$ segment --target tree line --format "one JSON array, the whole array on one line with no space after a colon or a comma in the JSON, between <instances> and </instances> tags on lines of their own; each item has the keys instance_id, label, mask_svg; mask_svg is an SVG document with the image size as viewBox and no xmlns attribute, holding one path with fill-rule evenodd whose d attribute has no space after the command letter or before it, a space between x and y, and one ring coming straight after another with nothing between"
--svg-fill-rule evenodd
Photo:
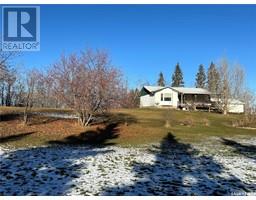
<instances>
[{"instance_id":1,"label":"tree line","mask_svg":"<svg viewBox=\"0 0 256 200\"><path fill-rule=\"evenodd\" d=\"M113 65L107 52L96 50L87 49L79 54L61 55L57 62L50 65L48 71L40 71L36 69L29 70L24 74L18 73L14 60L20 55L15 52L5 52L0 50L0 106L17 106L24 107L24 123L26 124L32 107L63 108L69 108L75 111L79 119L79 123L84 126L89 125L97 113L103 113L113 108L130 108L139 106L139 88L133 89L129 89L126 79L125 81L122 73L117 67ZM227 59L222 59L218 65L211 63L206 73L203 65L200 65L195 80L196 87L206 88L213 94L220 94L224 105L224 112L226 112L228 99L233 98L241 100L245 103L246 112L252 112L252 105L255 105L255 99L253 94L245 85L245 73L242 67L239 65L230 64ZM172 77L171 87L180 87L184 86L183 73L178 62ZM160 87L166 85L163 73L160 73L159 78L157 82Z\"/></svg>"},{"instance_id":2,"label":"tree line","mask_svg":"<svg viewBox=\"0 0 256 200\"><path fill-rule=\"evenodd\" d=\"M223 109L223 113L226 114L227 112L227 107L230 100L234 99L239 100L245 103L245 113L253 112L255 109L255 95L251 90L246 87L245 80L245 71L240 64L236 63L232 63L226 58L222 58L218 64L211 62L207 70L207 72L202 64L199 65L198 70L195 77L195 87L200 88L208 89L211 93L213 98L217 98L222 103ZM178 62L175 67L174 73L172 74L170 86L175 87L184 87L183 73ZM166 82L164 76L162 72L160 72L159 77L157 81L157 86L166 86Z\"/></svg>"},{"instance_id":3,"label":"tree line","mask_svg":"<svg viewBox=\"0 0 256 200\"><path fill-rule=\"evenodd\" d=\"M113 108L129 108L138 106L138 90L131 90L129 89L121 71L111 63L108 53L100 50L94 50L88 49L78 54L62 55L57 62L51 65L47 71L40 71L36 69L32 69L27 72L25 77L19 74L13 64L13 60L18 56L14 53L0 51L0 100L2 106L20 106L24 107L24 122L26 125L32 107L68 108L74 110L78 117L79 124L86 126L92 122L95 115L105 112Z\"/></svg>"}]
</instances>

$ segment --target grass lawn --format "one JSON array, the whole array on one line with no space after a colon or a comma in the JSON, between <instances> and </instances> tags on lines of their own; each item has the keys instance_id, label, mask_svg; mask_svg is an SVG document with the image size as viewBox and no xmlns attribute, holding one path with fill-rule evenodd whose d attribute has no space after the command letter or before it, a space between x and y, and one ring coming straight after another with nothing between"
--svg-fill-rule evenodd
<instances>
[{"instance_id":1,"label":"grass lawn","mask_svg":"<svg viewBox=\"0 0 256 200\"><path fill-rule=\"evenodd\" d=\"M22 125L21 117L9 117L5 118L0 121L0 145L8 145L17 147L32 146L37 146L54 143L75 144L113 144L123 146L139 146L151 143L155 143L159 142L169 133L173 134L180 142L187 143L195 143L204 141L209 137L239 137L248 138L256 136L256 130L245 129L232 127L232 121L239 119L243 115L229 115L225 116L220 114L204 112L191 112L174 110L158 109L121 109L111 111L111 115L107 118L110 120L106 123L97 124L87 128L83 128L78 125L76 120L66 119L60 119L40 116L32 117L29 126ZM0 115L6 115L13 116L17 113L22 113L23 108L12 108L0 107ZM43 112L58 112L71 113L71 110L45 109L35 109L32 111ZM166 119L169 119L170 127L165 128Z\"/></svg>"},{"instance_id":2,"label":"grass lawn","mask_svg":"<svg viewBox=\"0 0 256 200\"><path fill-rule=\"evenodd\" d=\"M83 128L78 125L76 119L62 119L50 117L57 112L60 113L73 112L69 110L43 109L34 109L45 115L33 115L26 127L22 123L22 116L16 113L22 113L22 108L1 108L0 125L0 162L2 176L0 176L0 195L162 195L254 195L256 175L255 167L256 137L256 130L250 129L236 128L232 126L232 121L242 118L242 115L225 115L203 112L191 112L161 109L125 109L113 110L109 114L96 118L101 120L89 127ZM169 119L169 127L166 129L166 119ZM85 146L88 144L97 144L97 146ZM123 147L144 147L142 148L121 148ZM53 146L56 144L65 144L58 146Z\"/></svg>"}]
</instances>

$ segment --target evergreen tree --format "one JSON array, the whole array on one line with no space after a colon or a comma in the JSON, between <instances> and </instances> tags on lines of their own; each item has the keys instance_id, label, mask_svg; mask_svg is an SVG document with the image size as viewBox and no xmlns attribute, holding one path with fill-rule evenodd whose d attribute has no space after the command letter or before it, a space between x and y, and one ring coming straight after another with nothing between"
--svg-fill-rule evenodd
<instances>
[{"instance_id":1,"label":"evergreen tree","mask_svg":"<svg viewBox=\"0 0 256 200\"><path fill-rule=\"evenodd\" d=\"M206 76L204 68L205 67L201 64L202 65L199 65L198 73L196 75L196 84L195 84L197 88L205 88L206 86Z\"/></svg>"},{"instance_id":2,"label":"evergreen tree","mask_svg":"<svg viewBox=\"0 0 256 200\"><path fill-rule=\"evenodd\" d=\"M179 64L178 62L175 68L175 70L172 76L172 87L184 87L183 74L179 65Z\"/></svg>"},{"instance_id":3,"label":"evergreen tree","mask_svg":"<svg viewBox=\"0 0 256 200\"><path fill-rule=\"evenodd\" d=\"M207 78L208 79L207 84L208 90L213 94L218 94L220 91L220 75L218 71L218 70L213 62L211 62L209 69L208 67Z\"/></svg>"},{"instance_id":4,"label":"evergreen tree","mask_svg":"<svg viewBox=\"0 0 256 200\"><path fill-rule=\"evenodd\" d=\"M164 77L162 72L160 72L158 81L157 82L158 86L165 86L165 82Z\"/></svg>"}]
</instances>

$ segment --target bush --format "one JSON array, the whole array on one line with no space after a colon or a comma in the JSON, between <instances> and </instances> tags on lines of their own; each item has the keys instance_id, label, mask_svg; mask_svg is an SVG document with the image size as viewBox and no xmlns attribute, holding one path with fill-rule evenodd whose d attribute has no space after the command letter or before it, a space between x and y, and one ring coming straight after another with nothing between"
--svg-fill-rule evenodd
<instances>
[{"instance_id":1,"label":"bush","mask_svg":"<svg viewBox=\"0 0 256 200\"><path fill-rule=\"evenodd\" d=\"M235 120L232 122L232 126L235 127L256 127L256 115L254 114L248 114L246 115L245 115L241 118L237 120Z\"/></svg>"},{"instance_id":2,"label":"bush","mask_svg":"<svg viewBox=\"0 0 256 200\"><path fill-rule=\"evenodd\" d=\"M180 125L187 126L193 126L194 125L194 121L193 118L189 117L186 117L185 119L181 121Z\"/></svg>"},{"instance_id":3,"label":"bush","mask_svg":"<svg viewBox=\"0 0 256 200\"><path fill-rule=\"evenodd\" d=\"M208 119L204 118L203 120L202 118L202 124L205 126L210 126L210 123Z\"/></svg>"}]
</instances>

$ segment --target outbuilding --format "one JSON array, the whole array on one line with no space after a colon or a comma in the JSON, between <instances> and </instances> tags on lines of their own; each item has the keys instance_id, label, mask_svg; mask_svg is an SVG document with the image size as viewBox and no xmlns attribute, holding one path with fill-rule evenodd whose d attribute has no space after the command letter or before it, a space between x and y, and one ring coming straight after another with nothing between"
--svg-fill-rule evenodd
<instances>
[{"instance_id":1,"label":"outbuilding","mask_svg":"<svg viewBox=\"0 0 256 200\"><path fill-rule=\"evenodd\" d=\"M228 100L228 104L227 108L229 113L244 113L244 103L238 100L234 99L230 99Z\"/></svg>"}]
</instances>

